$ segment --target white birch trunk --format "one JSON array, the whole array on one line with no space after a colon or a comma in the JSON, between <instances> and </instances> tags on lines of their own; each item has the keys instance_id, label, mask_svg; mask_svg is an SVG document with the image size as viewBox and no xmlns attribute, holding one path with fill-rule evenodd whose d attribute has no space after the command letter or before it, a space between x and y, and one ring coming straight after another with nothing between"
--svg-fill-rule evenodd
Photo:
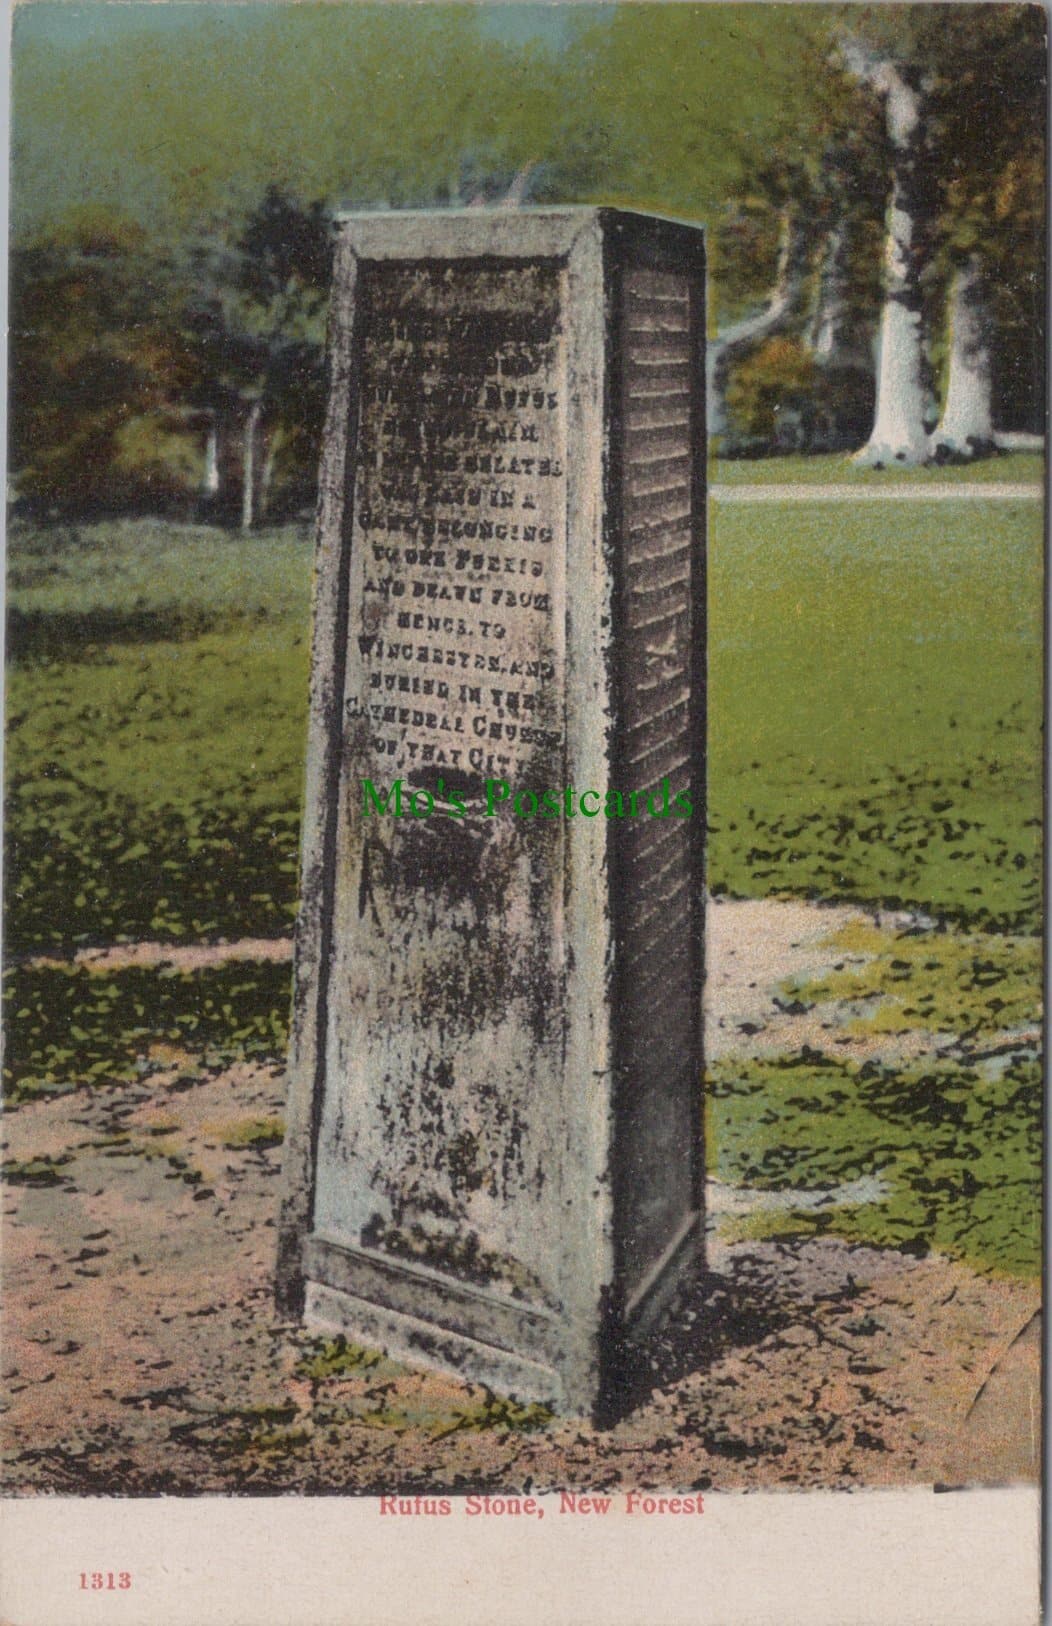
<instances>
[{"instance_id":1,"label":"white birch trunk","mask_svg":"<svg viewBox=\"0 0 1052 1626\"><path fill-rule=\"evenodd\" d=\"M973 256L957 270L951 289L949 305L950 355L946 398L942 418L931 438L931 451L938 460L961 460L989 454L996 447L992 418L992 377L988 314L982 277L977 257Z\"/></svg>"},{"instance_id":2,"label":"white birch trunk","mask_svg":"<svg viewBox=\"0 0 1052 1626\"><path fill-rule=\"evenodd\" d=\"M911 465L926 462L929 448L928 429L930 402L921 274L925 264L925 239L929 227L918 174L923 140L921 94L905 82L892 62L867 58L861 50L847 50L848 61L856 73L884 95L888 133L893 151L893 179L885 245L885 293L878 340L875 416L868 443L855 455L855 461L868 466Z\"/></svg>"},{"instance_id":3,"label":"white birch trunk","mask_svg":"<svg viewBox=\"0 0 1052 1626\"><path fill-rule=\"evenodd\" d=\"M263 404L257 400L252 403L245 422L242 464L242 506L241 531L250 531L254 523L255 513L256 456L258 429Z\"/></svg>"},{"instance_id":4,"label":"white birch trunk","mask_svg":"<svg viewBox=\"0 0 1052 1626\"><path fill-rule=\"evenodd\" d=\"M269 501L277 455L283 439L280 427L275 427L267 437L265 455L261 472L259 488L258 517L260 523L265 522L269 511Z\"/></svg>"},{"instance_id":5,"label":"white birch trunk","mask_svg":"<svg viewBox=\"0 0 1052 1626\"><path fill-rule=\"evenodd\" d=\"M211 499L218 494L220 487L218 452L218 430L214 421L209 427L207 433L202 491L205 496Z\"/></svg>"},{"instance_id":6,"label":"white birch trunk","mask_svg":"<svg viewBox=\"0 0 1052 1626\"><path fill-rule=\"evenodd\" d=\"M877 391L874 423L867 445L855 454L856 461L872 466L924 463L929 452L925 420L927 406L921 310L912 295L911 261L914 224L912 217L893 201L889 216L886 256L886 287L878 344Z\"/></svg>"},{"instance_id":7,"label":"white birch trunk","mask_svg":"<svg viewBox=\"0 0 1052 1626\"><path fill-rule=\"evenodd\" d=\"M839 222L828 234L822 262L817 303L808 335L808 343L817 364L822 367L852 365L865 366L867 358L849 314L847 292L849 238L845 226Z\"/></svg>"}]
</instances>

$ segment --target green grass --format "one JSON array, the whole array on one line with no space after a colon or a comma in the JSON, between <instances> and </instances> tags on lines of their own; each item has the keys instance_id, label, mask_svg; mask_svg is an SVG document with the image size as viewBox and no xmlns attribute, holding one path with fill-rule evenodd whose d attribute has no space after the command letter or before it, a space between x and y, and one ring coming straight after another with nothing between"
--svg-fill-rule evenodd
<instances>
[{"instance_id":1,"label":"green grass","mask_svg":"<svg viewBox=\"0 0 1052 1626\"><path fill-rule=\"evenodd\" d=\"M1039 938L921 931L889 933L862 923L848 925L828 940L850 956L866 955L864 964L843 963L823 977L792 979L782 986L786 1001L809 1008L834 1001L864 1008L844 1024L844 1032L854 1036L901 1033L918 1030L968 1037L1031 1029L1042 1020L1042 946Z\"/></svg>"},{"instance_id":2,"label":"green grass","mask_svg":"<svg viewBox=\"0 0 1052 1626\"><path fill-rule=\"evenodd\" d=\"M750 895L782 891L910 904L983 925L1034 931L1038 920L1040 809L1041 512L1037 505L805 508L778 504L715 512L710 552L710 880L715 890ZM199 938L288 932L294 915L306 716L310 548L302 527L250 537L131 522L80 529L14 530L10 543L10 610L38 628L18 646L8 682L8 954L126 938Z\"/></svg>"},{"instance_id":3,"label":"green grass","mask_svg":"<svg viewBox=\"0 0 1052 1626\"><path fill-rule=\"evenodd\" d=\"M7 948L13 954L123 939L287 933L294 917L305 738L311 548L302 527L241 538L145 522L140 533L129 522L82 531L16 529L10 540L10 614L18 627L8 679L7 835Z\"/></svg>"},{"instance_id":4,"label":"green grass","mask_svg":"<svg viewBox=\"0 0 1052 1626\"><path fill-rule=\"evenodd\" d=\"M1037 938L929 929L891 930L860 922L846 925L826 941L843 956L825 975L791 979L781 986L786 1009L819 1011L829 1052L844 1035L878 1040L927 1034L929 1052L917 1060L893 1062L889 1054L862 1063L814 1049L757 1059L725 1058L712 1069L706 1107L712 1171L732 1185L795 1193L776 1209L757 1202L745 1217L723 1222L726 1237L803 1237L826 1232L856 1241L922 1253L934 1248L982 1269L1033 1277L1040 1269L1042 1078L1036 1027L1041 1018L1041 943ZM871 1201L860 1201L836 1188L868 1177L875 1180ZM829 1203L817 1208L795 1194L832 1193ZM935 1036L949 1053L934 1055Z\"/></svg>"},{"instance_id":5,"label":"green grass","mask_svg":"<svg viewBox=\"0 0 1052 1626\"><path fill-rule=\"evenodd\" d=\"M305 631L309 605L311 542L309 526L288 526L259 531L246 541L241 535L216 528L185 525L147 518L88 525L34 526L15 522L8 533L8 591L17 626L40 625L49 616L79 644L78 625L101 632L96 645L119 641L148 642L153 634L167 639L174 628L193 634L208 625L265 622L290 616ZM51 652L62 658L62 643L50 642Z\"/></svg>"},{"instance_id":6,"label":"green grass","mask_svg":"<svg viewBox=\"0 0 1052 1626\"><path fill-rule=\"evenodd\" d=\"M395 1363L390 1362L382 1353L348 1341L342 1334L332 1339L315 1338L309 1341L308 1351L297 1362L294 1369L295 1375L317 1383L332 1377L342 1377L380 1370L381 1377L404 1370Z\"/></svg>"},{"instance_id":7,"label":"green grass","mask_svg":"<svg viewBox=\"0 0 1052 1626\"><path fill-rule=\"evenodd\" d=\"M194 1065L220 1065L248 1056L283 1058L287 1044L291 991L289 965L236 963L190 972L159 971L141 967L99 974L82 967L15 966L3 978L4 1025L7 1041L3 1074L5 1099L10 1104L67 1091L78 1086L107 1087L135 1077L151 1066L171 1066L176 1059ZM269 1120L255 1142L273 1144L280 1127Z\"/></svg>"},{"instance_id":8,"label":"green grass","mask_svg":"<svg viewBox=\"0 0 1052 1626\"><path fill-rule=\"evenodd\" d=\"M285 1133L285 1121L277 1116L231 1124L221 1134L221 1143L224 1148L232 1150L262 1150L282 1144Z\"/></svg>"},{"instance_id":9,"label":"green grass","mask_svg":"<svg viewBox=\"0 0 1052 1626\"><path fill-rule=\"evenodd\" d=\"M710 467L710 480L722 484L771 484L848 483L887 488L898 484L944 482L983 484L1006 482L1040 484L1044 477L1044 454L1040 452L1021 452L1015 451L963 465L933 465L911 468L893 467L880 471L859 467L845 454L826 454L804 457L787 456L757 459L715 459Z\"/></svg>"},{"instance_id":10,"label":"green grass","mask_svg":"<svg viewBox=\"0 0 1052 1626\"><path fill-rule=\"evenodd\" d=\"M908 905L989 928L1036 931L1040 912L1041 761L1042 517L1040 505L775 504L717 510L710 547L710 879L714 889L748 897L777 892Z\"/></svg>"},{"instance_id":11,"label":"green grass","mask_svg":"<svg viewBox=\"0 0 1052 1626\"><path fill-rule=\"evenodd\" d=\"M830 1232L851 1240L922 1254L933 1248L983 1269L1034 1277L1040 1272L1042 1071L1034 1056L1016 1056L1005 1064L929 1061L892 1069L872 1062L860 1066L806 1050L801 1054L754 1061L726 1060L711 1070L707 1107L711 1168L723 1181L766 1190L829 1190L865 1176L880 1176L888 1192L882 1201L817 1210L756 1211L738 1234L800 1236Z\"/></svg>"}]
</instances>

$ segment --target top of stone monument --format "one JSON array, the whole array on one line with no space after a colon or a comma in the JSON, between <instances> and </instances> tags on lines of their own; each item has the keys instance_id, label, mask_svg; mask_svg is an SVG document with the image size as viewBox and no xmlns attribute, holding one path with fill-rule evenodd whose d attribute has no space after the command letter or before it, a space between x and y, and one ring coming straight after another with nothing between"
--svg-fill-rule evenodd
<instances>
[{"instance_id":1,"label":"top of stone monument","mask_svg":"<svg viewBox=\"0 0 1052 1626\"><path fill-rule=\"evenodd\" d=\"M603 234L648 244L659 251L702 254L705 228L699 222L601 205L555 205L551 206L442 208L425 210L379 210L336 213L332 224L342 240L364 257L383 259L432 253L442 256L456 249L469 253L494 252L498 247L522 253L566 254L581 234L596 226Z\"/></svg>"},{"instance_id":2,"label":"top of stone monument","mask_svg":"<svg viewBox=\"0 0 1052 1626\"><path fill-rule=\"evenodd\" d=\"M629 221L648 222L656 221L697 231L705 229L702 222L656 212L633 210L610 205L553 204L549 205L439 207L431 209L399 209L337 210L332 218L337 225L354 221L372 221L378 219L475 219L483 217L543 219L548 218L568 218L580 220L596 215Z\"/></svg>"}]
</instances>

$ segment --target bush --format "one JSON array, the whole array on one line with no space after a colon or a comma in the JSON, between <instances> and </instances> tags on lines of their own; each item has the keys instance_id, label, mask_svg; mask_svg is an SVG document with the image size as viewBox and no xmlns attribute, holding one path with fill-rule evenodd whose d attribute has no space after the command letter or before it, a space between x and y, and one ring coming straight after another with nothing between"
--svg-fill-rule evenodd
<instances>
[{"instance_id":1,"label":"bush","mask_svg":"<svg viewBox=\"0 0 1052 1626\"><path fill-rule=\"evenodd\" d=\"M728 385L726 402L730 437L733 443L758 451L775 449L780 422L788 411L799 412L813 399L816 369L813 358L800 340L785 336L776 336L765 341L734 369ZM792 446L780 449L793 450L800 448Z\"/></svg>"},{"instance_id":2,"label":"bush","mask_svg":"<svg viewBox=\"0 0 1052 1626\"><path fill-rule=\"evenodd\" d=\"M823 453L852 450L864 442L871 422L874 402L873 374L859 367L822 367L800 339L782 335L767 339L732 371L727 392L728 436L723 455L752 456L792 453Z\"/></svg>"}]
</instances>

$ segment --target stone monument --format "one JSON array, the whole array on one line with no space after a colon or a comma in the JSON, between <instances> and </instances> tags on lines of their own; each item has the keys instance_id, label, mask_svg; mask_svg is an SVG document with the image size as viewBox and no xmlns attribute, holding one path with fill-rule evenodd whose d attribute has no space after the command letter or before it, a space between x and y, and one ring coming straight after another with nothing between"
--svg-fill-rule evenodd
<instances>
[{"instance_id":1,"label":"stone monument","mask_svg":"<svg viewBox=\"0 0 1052 1626\"><path fill-rule=\"evenodd\" d=\"M701 995L703 971L704 756L705 292L702 232L681 223L613 210L569 208L347 216L339 222L330 335L331 391L321 474L301 915L298 927L278 1296L283 1311L366 1344L580 1414L615 1409L620 1367L633 1332L649 1324L701 1247Z\"/></svg>"}]
</instances>

